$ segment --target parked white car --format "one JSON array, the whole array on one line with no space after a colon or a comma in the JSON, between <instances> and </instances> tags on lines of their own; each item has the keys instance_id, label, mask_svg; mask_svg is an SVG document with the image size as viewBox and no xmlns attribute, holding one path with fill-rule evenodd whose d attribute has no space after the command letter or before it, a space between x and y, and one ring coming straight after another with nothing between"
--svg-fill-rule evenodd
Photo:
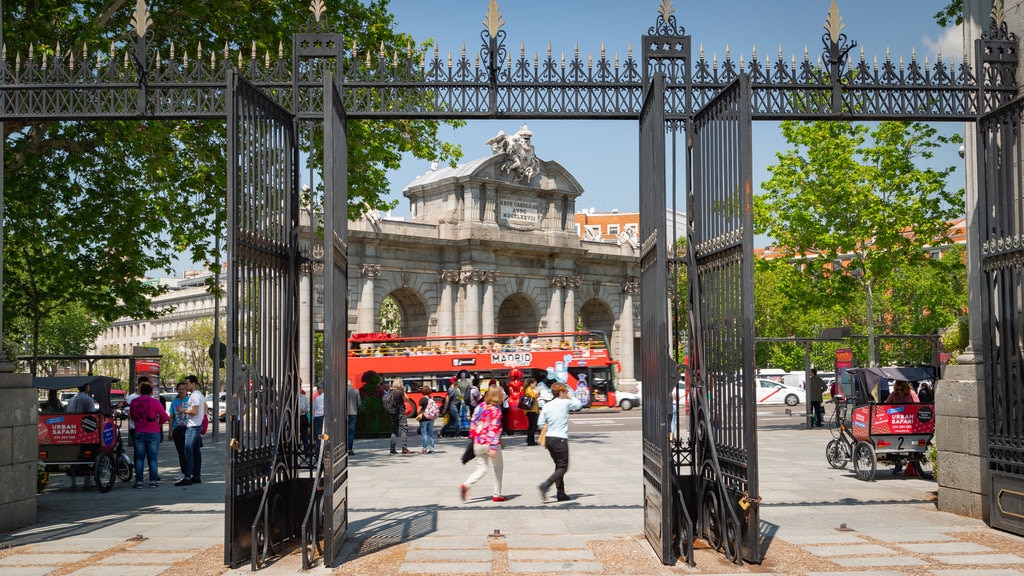
<instances>
[{"instance_id":1,"label":"parked white car","mask_svg":"<svg viewBox=\"0 0 1024 576\"><path fill-rule=\"evenodd\" d=\"M766 379L759 378L756 382L757 392L757 404L784 404L788 406L794 406L806 402L806 395L804 390Z\"/></svg>"}]
</instances>

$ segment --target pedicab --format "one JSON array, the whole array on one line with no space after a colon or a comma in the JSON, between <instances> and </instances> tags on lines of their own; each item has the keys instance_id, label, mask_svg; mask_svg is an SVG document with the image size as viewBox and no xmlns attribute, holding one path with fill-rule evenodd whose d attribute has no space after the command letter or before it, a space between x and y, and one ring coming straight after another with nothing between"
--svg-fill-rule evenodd
<instances>
[{"instance_id":1,"label":"pedicab","mask_svg":"<svg viewBox=\"0 0 1024 576\"><path fill-rule=\"evenodd\" d=\"M132 467L121 442L119 421L114 417L110 399L110 385L118 379L105 376L76 376L72 377L33 377L33 384L37 389L60 390L91 385L91 392L97 407L97 412L73 413L58 411L43 411L38 414L38 453L47 473L66 472L76 475L92 475L100 492L109 492L118 477L127 482L131 479Z\"/></svg>"},{"instance_id":2,"label":"pedicab","mask_svg":"<svg viewBox=\"0 0 1024 576\"><path fill-rule=\"evenodd\" d=\"M864 368L849 370L854 379L856 404L848 421L840 421L840 435L826 447L826 456L832 466L838 468L845 466L845 456L852 460L856 477L861 480L872 481L875 477L879 462L894 465L894 472L906 470L905 474L932 477L927 452L934 433L935 411L933 403L906 403L894 404L878 403L881 380L915 382L934 381L935 369L930 367L902 367ZM835 446L845 441L848 446Z\"/></svg>"}]
</instances>

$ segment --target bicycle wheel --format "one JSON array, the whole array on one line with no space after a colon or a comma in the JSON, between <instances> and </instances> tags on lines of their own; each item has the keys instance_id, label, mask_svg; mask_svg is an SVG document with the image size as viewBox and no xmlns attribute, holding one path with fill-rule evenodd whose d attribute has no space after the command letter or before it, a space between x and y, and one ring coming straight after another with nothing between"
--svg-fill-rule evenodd
<instances>
[{"instance_id":1,"label":"bicycle wheel","mask_svg":"<svg viewBox=\"0 0 1024 576\"><path fill-rule=\"evenodd\" d=\"M854 468L857 478L864 481L871 481L875 478L877 463L876 457L872 443L861 441L855 445L853 452L853 460Z\"/></svg>"},{"instance_id":2,"label":"bicycle wheel","mask_svg":"<svg viewBox=\"0 0 1024 576\"><path fill-rule=\"evenodd\" d=\"M115 450L115 471L118 478L122 481L127 482L131 481L134 474L134 467L130 457L122 450Z\"/></svg>"},{"instance_id":3,"label":"bicycle wheel","mask_svg":"<svg viewBox=\"0 0 1024 576\"><path fill-rule=\"evenodd\" d=\"M838 439L833 439L827 444L825 452L827 461L832 468L837 469L841 469L845 468L849 461L849 446Z\"/></svg>"}]
</instances>

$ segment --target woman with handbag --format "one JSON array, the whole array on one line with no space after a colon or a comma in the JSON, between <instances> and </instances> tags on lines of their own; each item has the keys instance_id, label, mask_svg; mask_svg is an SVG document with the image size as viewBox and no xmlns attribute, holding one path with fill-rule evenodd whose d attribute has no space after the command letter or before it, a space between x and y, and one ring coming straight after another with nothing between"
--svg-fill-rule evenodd
<instances>
[{"instance_id":1,"label":"woman with handbag","mask_svg":"<svg viewBox=\"0 0 1024 576\"><path fill-rule=\"evenodd\" d=\"M538 444L536 440L537 424L540 410L538 404L539 394L536 389L536 380L532 378L527 378L524 382L524 387L517 406L526 413L528 423L527 432L527 446L534 446Z\"/></svg>"},{"instance_id":2,"label":"woman with handbag","mask_svg":"<svg viewBox=\"0 0 1024 576\"><path fill-rule=\"evenodd\" d=\"M555 466L554 472L538 486L542 502L547 502L547 490L554 484L556 488L556 500L561 501L566 501L572 498L565 492L564 477L568 469L569 460L568 435L569 413L573 410L579 410L582 406L581 402L574 396L569 394L567 386L563 383L557 382L550 387L555 399L546 402L540 414L538 422L542 425L541 442L547 448Z\"/></svg>"},{"instance_id":3,"label":"woman with handbag","mask_svg":"<svg viewBox=\"0 0 1024 576\"><path fill-rule=\"evenodd\" d=\"M492 502L503 502L509 499L502 495L502 480L503 466L501 446L502 422L501 405L504 399L504 393L500 386L495 385L488 388L481 403L477 406L471 421L469 431L477 464L477 468L460 487L461 500L465 501L470 487L482 478L487 472L488 462L493 467L494 475Z\"/></svg>"}]
</instances>

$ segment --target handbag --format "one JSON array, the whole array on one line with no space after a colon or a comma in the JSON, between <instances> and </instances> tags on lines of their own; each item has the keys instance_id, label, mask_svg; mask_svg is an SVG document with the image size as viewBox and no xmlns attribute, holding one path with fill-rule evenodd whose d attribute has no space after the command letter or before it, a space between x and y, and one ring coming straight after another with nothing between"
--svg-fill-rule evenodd
<instances>
[{"instance_id":1,"label":"handbag","mask_svg":"<svg viewBox=\"0 0 1024 576\"><path fill-rule=\"evenodd\" d=\"M548 423L545 423L542 428L539 435L538 439L538 443L542 446L546 446L546 435L548 428Z\"/></svg>"},{"instance_id":2,"label":"handbag","mask_svg":"<svg viewBox=\"0 0 1024 576\"><path fill-rule=\"evenodd\" d=\"M525 411L532 409L534 404L534 399L527 395L523 394L519 399L518 404L518 408Z\"/></svg>"},{"instance_id":3,"label":"handbag","mask_svg":"<svg viewBox=\"0 0 1024 576\"><path fill-rule=\"evenodd\" d=\"M471 438L461 458L461 460L464 465L475 458L474 445L476 443Z\"/></svg>"}]
</instances>

